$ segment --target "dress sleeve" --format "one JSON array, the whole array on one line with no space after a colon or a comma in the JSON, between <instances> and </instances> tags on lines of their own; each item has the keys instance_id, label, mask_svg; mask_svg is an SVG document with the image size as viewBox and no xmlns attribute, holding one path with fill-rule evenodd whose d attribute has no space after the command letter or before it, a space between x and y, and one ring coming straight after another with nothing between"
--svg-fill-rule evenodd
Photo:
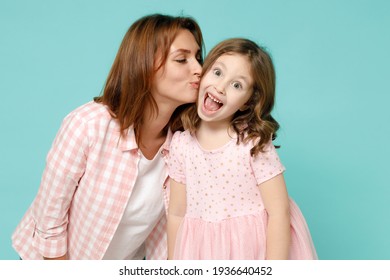
<instances>
[{"instance_id":1,"label":"dress sleeve","mask_svg":"<svg viewBox=\"0 0 390 280\"><path fill-rule=\"evenodd\" d=\"M254 157L251 157L251 166L258 185L276 176L285 171L285 168L280 161L279 157L273 144L271 140L264 149L264 152L260 152L259 154Z\"/></svg>"},{"instance_id":2,"label":"dress sleeve","mask_svg":"<svg viewBox=\"0 0 390 280\"><path fill-rule=\"evenodd\" d=\"M185 148L184 133L178 131L173 135L170 147L169 156L168 168L169 176L174 180L182 184L186 184L185 169L185 158L184 154Z\"/></svg>"},{"instance_id":3,"label":"dress sleeve","mask_svg":"<svg viewBox=\"0 0 390 280\"><path fill-rule=\"evenodd\" d=\"M67 238L68 210L73 196L80 179L84 174L88 153L88 131L85 123L77 114L71 113L65 118L48 154L46 161L46 165L32 212L35 226L33 245L40 254L46 257L58 257L64 255L67 251Z\"/></svg>"}]
</instances>

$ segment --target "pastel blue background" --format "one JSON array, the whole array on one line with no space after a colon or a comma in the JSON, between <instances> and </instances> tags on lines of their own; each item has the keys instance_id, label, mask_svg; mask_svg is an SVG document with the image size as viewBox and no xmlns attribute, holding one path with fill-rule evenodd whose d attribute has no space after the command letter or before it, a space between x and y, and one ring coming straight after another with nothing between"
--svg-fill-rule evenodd
<instances>
[{"instance_id":1,"label":"pastel blue background","mask_svg":"<svg viewBox=\"0 0 390 280\"><path fill-rule=\"evenodd\" d=\"M122 38L131 23L140 17L154 12L191 15L199 22L204 33L207 52L220 40L236 36L248 37L267 47L273 56L277 72L277 103L274 114L282 126L277 143L282 145L279 153L287 169L285 174L290 194L300 206L307 219L320 259L390 259L390 187L388 174L390 153L389 73L390 57L390 1L348 1L333 0L315 1L248 1L205 0L195 1L106 1L0 0L0 134L0 259L18 259L11 246L10 237L14 229L36 194L48 150L63 118L73 109L99 95Z\"/></svg>"}]
</instances>

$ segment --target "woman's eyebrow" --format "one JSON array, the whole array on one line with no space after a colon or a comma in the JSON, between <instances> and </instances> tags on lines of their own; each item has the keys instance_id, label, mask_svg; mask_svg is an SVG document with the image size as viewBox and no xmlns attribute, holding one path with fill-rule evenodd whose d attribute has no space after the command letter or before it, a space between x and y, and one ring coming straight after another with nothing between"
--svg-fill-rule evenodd
<instances>
[{"instance_id":1,"label":"woman's eyebrow","mask_svg":"<svg viewBox=\"0 0 390 280\"><path fill-rule=\"evenodd\" d=\"M191 50L182 48L178 49L177 49L171 52L170 54L173 54L177 52L180 53L191 53ZM200 49L199 49L194 53L199 53Z\"/></svg>"}]
</instances>

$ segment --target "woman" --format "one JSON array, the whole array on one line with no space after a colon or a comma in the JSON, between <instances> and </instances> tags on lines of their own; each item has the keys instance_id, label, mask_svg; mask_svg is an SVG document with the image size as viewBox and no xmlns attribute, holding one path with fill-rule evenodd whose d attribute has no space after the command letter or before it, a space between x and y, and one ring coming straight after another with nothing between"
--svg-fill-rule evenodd
<instances>
[{"instance_id":1,"label":"woman","mask_svg":"<svg viewBox=\"0 0 390 280\"><path fill-rule=\"evenodd\" d=\"M13 246L23 259L167 259L165 234L167 198L166 189L167 173L165 163L172 132L181 128L180 113L188 103L196 101L201 69L203 40L199 26L193 19L155 14L138 19L129 29L122 42L104 87L103 95L71 112L64 120L48 155L45 169L37 196L13 235Z\"/></svg>"}]
</instances>

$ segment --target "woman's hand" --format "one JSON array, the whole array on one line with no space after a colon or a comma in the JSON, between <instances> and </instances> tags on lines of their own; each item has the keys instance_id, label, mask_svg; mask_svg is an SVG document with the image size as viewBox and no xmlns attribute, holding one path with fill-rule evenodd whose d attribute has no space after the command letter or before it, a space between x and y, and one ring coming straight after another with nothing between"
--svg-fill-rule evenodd
<instances>
[{"instance_id":1,"label":"woman's hand","mask_svg":"<svg viewBox=\"0 0 390 280\"><path fill-rule=\"evenodd\" d=\"M64 255L59 257L53 258L51 258L43 257L44 260L67 260L67 255L66 254Z\"/></svg>"}]
</instances>

